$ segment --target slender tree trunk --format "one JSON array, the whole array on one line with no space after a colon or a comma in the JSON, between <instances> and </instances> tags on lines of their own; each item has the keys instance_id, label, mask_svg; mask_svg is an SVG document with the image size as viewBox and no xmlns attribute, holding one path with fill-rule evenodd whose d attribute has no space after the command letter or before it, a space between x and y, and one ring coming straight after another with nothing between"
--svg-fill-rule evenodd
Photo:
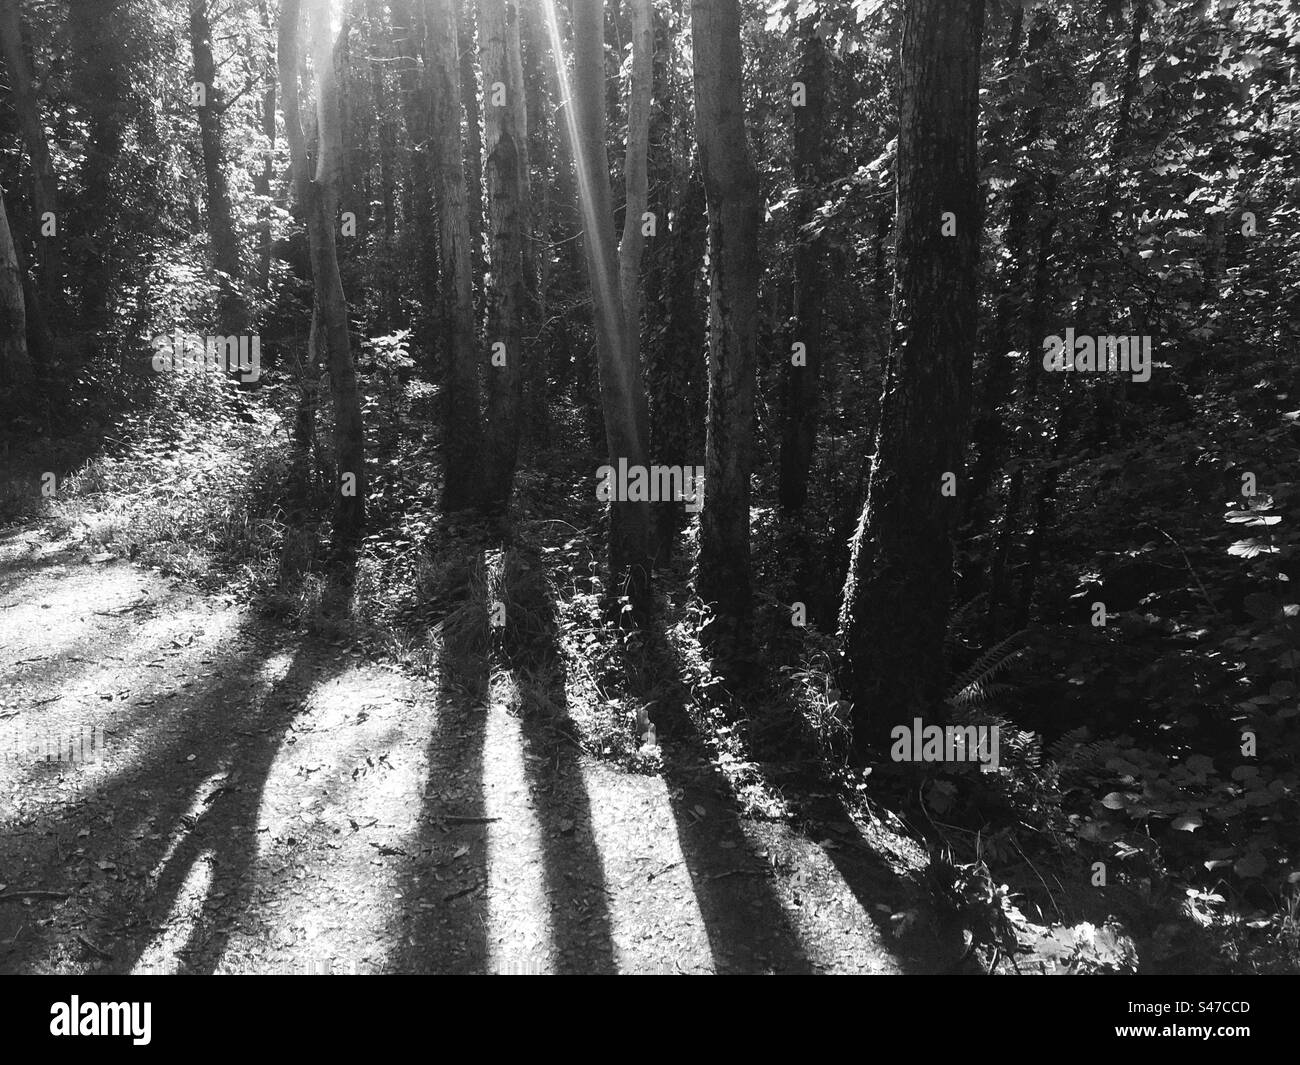
<instances>
[{"instance_id":1,"label":"slender tree trunk","mask_svg":"<svg viewBox=\"0 0 1300 1065\"><path fill-rule=\"evenodd\" d=\"M642 294L641 265L645 244L643 217L648 204L648 164L650 117L652 99L654 47L650 0L630 0L632 60L628 107L628 126L624 170L626 202L622 235L619 247L619 273L628 351L640 352Z\"/></svg>"},{"instance_id":2,"label":"slender tree trunk","mask_svg":"<svg viewBox=\"0 0 1300 1065\"><path fill-rule=\"evenodd\" d=\"M701 277L707 234L705 195L697 164L688 159L686 179L674 207L674 228L663 287L665 324L659 341L649 345L648 377L652 394L651 442L653 457L667 465L697 465L703 453L707 332ZM673 556L676 538L687 515L683 507L671 506L656 510L656 558L665 563Z\"/></svg>"},{"instance_id":3,"label":"slender tree trunk","mask_svg":"<svg viewBox=\"0 0 1300 1065\"><path fill-rule=\"evenodd\" d=\"M801 106L794 106L794 175L800 190L793 220L795 246L793 289L794 316L784 349L780 353L784 369L785 397L780 458L779 498L782 509L791 514L802 512L807 497L809 476L820 417L820 387L823 359L822 319L825 288L824 243L820 237L809 239L801 231L812 220L820 199L827 88L827 59L825 46L813 19L802 28L797 76L806 97Z\"/></svg>"},{"instance_id":4,"label":"slender tree trunk","mask_svg":"<svg viewBox=\"0 0 1300 1065\"><path fill-rule=\"evenodd\" d=\"M746 642L752 602L749 532L750 485L757 332L759 189L747 142L744 118L739 3L735 0L692 0L696 126L709 221L710 305L705 480L696 589L703 602L714 606L720 625L714 629L714 645L726 654L725 643L738 649Z\"/></svg>"},{"instance_id":5,"label":"slender tree trunk","mask_svg":"<svg viewBox=\"0 0 1300 1065\"><path fill-rule=\"evenodd\" d=\"M37 249L40 282L49 300L59 301L63 285L59 238L41 235L48 214L59 222L58 182L33 85L33 75L23 43L21 20L18 0L0 0L0 46L8 75L12 102L18 117L34 173L34 191L33 204L35 212L33 242Z\"/></svg>"},{"instance_id":6,"label":"slender tree trunk","mask_svg":"<svg viewBox=\"0 0 1300 1065\"><path fill-rule=\"evenodd\" d=\"M604 416L609 465L616 471L620 465L646 467L646 445L641 431L644 391L635 352L628 347L616 249L613 238L613 210L605 148L604 0L573 0L574 73L573 90L578 132L575 147L584 220L584 249L592 297L602 411ZM649 501L616 498L611 501L609 557L612 593L629 597L635 621L645 617L649 608L650 559Z\"/></svg>"},{"instance_id":7,"label":"slender tree trunk","mask_svg":"<svg viewBox=\"0 0 1300 1065\"><path fill-rule=\"evenodd\" d=\"M300 73L299 26L301 19L300 0L281 0L277 33L277 65L289 158L288 182L291 192L291 203L300 215L305 211L308 197L309 166L305 134L303 130L299 97ZM306 358L299 361L298 399L293 434L304 489L307 482L307 459L315 440L315 422L319 389L318 367L321 353L319 309L313 294L313 309L309 332Z\"/></svg>"},{"instance_id":8,"label":"slender tree trunk","mask_svg":"<svg viewBox=\"0 0 1300 1065\"><path fill-rule=\"evenodd\" d=\"M430 159L438 193L440 268L443 284L443 320L448 346L447 370L444 381L445 404L443 508L448 512L477 505L481 498L481 431L472 275L472 233L466 189L461 70L455 8L451 0L426 0L426 55L430 95Z\"/></svg>"},{"instance_id":9,"label":"slender tree trunk","mask_svg":"<svg viewBox=\"0 0 1300 1065\"><path fill-rule=\"evenodd\" d=\"M254 283L259 291L269 292L272 254L272 217L271 188L274 175L274 158L277 128L276 117L276 78L273 72L268 75L267 83L262 95L261 106L262 133L266 141L265 156L262 170L255 178L254 189L262 201L259 211L258 236L258 255ZM269 33L272 28L266 0L259 0L259 10L264 27Z\"/></svg>"},{"instance_id":10,"label":"slender tree trunk","mask_svg":"<svg viewBox=\"0 0 1300 1065\"><path fill-rule=\"evenodd\" d=\"M476 11L484 96L484 170L490 238L490 283L487 294L487 345L489 349L483 502L490 510L504 510L510 496L520 440L523 369L526 359L523 347L523 318L526 300L524 266L525 187L521 179L525 167L527 128L521 77L514 77L519 41L517 9L511 3L508 16L506 0L477 0Z\"/></svg>"},{"instance_id":11,"label":"slender tree trunk","mask_svg":"<svg viewBox=\"0 0 1300 1065\"><path fill-rule=\"evenodd\" d=\"M54 360L53 340L49 330L40 292L37 285L32 280L20 232L10 229L21 282L25 308L27 349L34 369L40 379L47 379Z\"/></svg>"},{"instance_id":12,"label":"slender tree trunk","mask_svg":"<svg viewBox=\"0 0 1300 1065\"><path fill-rule=\"evenodd\" d=\"M329 372L333 406L333 439L335 463L334 534L339 547L352 548L364 525L366 478L364 463L364 436L359 390L350 348L346 300L339 271L335 235L342 148L337 74L335 69L330 0L308 0L308 25L315 79L317 143L315 174L309 178L305 142L296 118L297 98L297 54L298 0L282 0L279 60L295 188L304 196L315 292L313 334L318 334Z\"/></svg>"},{"instance_id":13,"label":"slender tree trunk","mask_svg":"<svg viewBox=\"0 0 1300 1065\"><path fill-rule=\"evenodd\" d=\"M239 243L235 227L228 186L222 124L221 95L216 83L216 72L211 41L212 32L208 14L208 0L190 0L190 35L195 82L202 86L204 100L196 107L202 148L209 238L216 269L224 275L219 282L221 293L219 304L221 331L227 334L242 334L248 324L248 311L239 290L242 280Z\"/></svg>"},{"instance_id":14,"label":"slender tree trunk","mask_svg":"<svg viewBox=\"0 0 1300 1065\"><path fill-rule=\"evenodd\" d=\"M432 376L439 354L449 356L451 337L445 323L441 319L444 300L437 249L439 244L436 223L437 213L433 193L430 94L421 66L424 49L424 22L422 6L413 12L407 0L389 0L395 47L399 58L398 85L410 149L410 203L404 207L404 217L413 218L418 260L416 266L420 280L421 302L439 335L431 336L428 328L417 329L417 336L422 348L430 353L428 368Z\"/></svg>"},{"instance_id":15,"label":"slender tree trunk","mask_svg":"<svg viewBox=\"0 0 1300 1065\"><path fill-rule=\"evenodd\" d=\"M27 346L25 306L21 268L9 224L2 191L0 191L0 381L6 383L23 381L29 377L32 369Z\"/></svg>"},{"instance_id":16,"label":"slender tree trunk","mask_svg":"<svg viewBox=\"0 0 1300 1065\"><path fill-rule=\"evenodd\" d=\"M551 291L554 275L551 251L555 213L554 193L558 185L558 167L553 140L555 133L550 111L553 96L548 91L547 69L554 71L554 62L547 47L542 5L545 0L526 0L521 9L523 43L522 52L527 121L530 143L530 154L541 179L540 188L535 200L530 186L529 200L534 208L529 237L530 251L526 258L527 284L535 286L530 299L530 315L538 323L539 342L525 369L525 428L532 441L544 446L550 438L550 352L554 345L545 342L551 315Z\"/></svg>"},{"instance_id":17,"label":"slender tree trunk","mask_svg":"<svg viewBox=\"0 0 1300 1065\"><path fill-rule=\"evenodd\" d=\"M892 325L877 445L865 502L853 540L840 617L840 636L846 655L841 687L852 697L855 740L860 746L888 736L891 725L943 714L944 648L951 585L957 498L944 492L952 486L960 493L977 305L975 279L981 226L976 135L983 0L906 0L903 12L900 131L898 139L896 276Z\"/></svg>"},{"instance_id":18,"label":"slender tree trunk","mask_svg":"<svg viewBox=\"0 0 1300 1065\"><path fill-rule=\"evenodd\" d=\"M399 298L394 249L397 226L395 188L396 184L396 135L383 64L372 64L372 86L375 108L378 115L379 168L382 245L380 265L378 309L379 319L377 326L380 333L391 333L398 318Z\"/></svg>"},{"instance_id":19,"label":"slender tree trunk","mask_svg":"<svg viewBox=\"0 0 1300 1065\"><path fill-rule=\"evenodd\" d=\"M481 310L485 296L485 274L486 270L485 239L486 232L483 185L483 140L480 109L479 80L474 61L475 26L472 10L467 8L463 0L456 0L455 15L457 22L457 45L459 52L459 83L465 118L464 157L465 183L469 216L469 229L472 240L471 251L472 279L475 308L480 311L475 318L476 322L481 320Z\"/></svg>"},{"instance_id":20,"label":"slender tree trunk","mask_svg":"<svg viewBox=\"0 0 1300 1065\"><path fill-rule=\"evenodd\" d=\"M67 22L74 58L73 92L84 115L88 132L79 181L83 194L75 201L76 236L83 239L85 250L80 266L82 312L91 320L102 321L108 310L108 301L119 260L118 221L121 203L114 172L123 155L127 123L132 111L127 30L131 23L122 0L69 0ZM61 232L67 219L59 218Z\"/></svg>"},{"instance_id":21,"label":"slender tree trunk","mask_svg":"<svg viewBox=\"0 0 1300 1065\"><path fill-rule=\"evenodd\" d=\"M650 206L662 228L651 256L646 283L645 347L648 391L651 406L649 442L652 459L667 466L697 466L702 461L705 412L706 322L702 310L707 302L700 285L706 236L704 191L692 149L693 129L688 106L677 107L677 53L666 10L656 17L653 101L650 129ZM685 524L686 510L677 506L660 506L654 510L654 548L656 565L666 565L674 556L678 534ZM681 19L680 0L674 14Z\"/></svg>"}]
</instances>

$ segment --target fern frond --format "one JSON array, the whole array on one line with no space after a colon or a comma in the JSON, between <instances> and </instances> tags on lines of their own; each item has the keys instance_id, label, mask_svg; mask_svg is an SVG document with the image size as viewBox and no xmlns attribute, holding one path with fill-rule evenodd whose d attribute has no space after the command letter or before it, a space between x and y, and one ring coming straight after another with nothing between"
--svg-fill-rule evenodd
<instances>
[{"instance_id":1,"label":"fern frond","mask_svg":"<svg viewBox=\"0 0 1300 1065\"><path fill-rule=\"evenodd\" d=\"M985 699L990 691L990 683L993 677L1011 666L1013 662L1025 653L1025 648L1014 646L1028 633L1026 628L1012 634L984 652L953 682L946 696L949 702L956 704Z\"/></svg>"}]
</instances>

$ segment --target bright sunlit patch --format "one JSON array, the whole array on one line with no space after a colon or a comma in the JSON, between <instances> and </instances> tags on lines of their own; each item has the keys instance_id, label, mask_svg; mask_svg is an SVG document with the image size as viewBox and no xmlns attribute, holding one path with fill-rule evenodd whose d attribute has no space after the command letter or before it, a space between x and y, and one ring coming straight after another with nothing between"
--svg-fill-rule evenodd
<instances>
[{"instance_id":1,"label":"bright sunlit patch","mask_svg":"<svg viewBox=\"0 0 1300 1065\"><path fill-rule=\"evenodd\" d=\"M172 976L181 970L178 954L188 941L202 913L204 902L212 886L213 872L210 852L205 851L191 866L179 891L165 925L165 929L154 937L142 952L132 970L133 975L151 974Z\"/></svg>"},{"instance_id":2,"label":"bright sunlit patch","mask_svg":"<svg viewBox=\"0 0 1300 1065\"><path fill-rule=\"evenodd\" d=\"M714 964L707 929L681 846L666 782L661 778L635 778L629 784L618 770L593 762L584 767L583 776L588 794L602 796L600 803L591 803L591 829L602 861L605 884L612 890L608 898L610 932L616 965L621 973L701 973L711 971ZM671 911L673 921L660 935L648 936L645 929L663 925L654 915Z\"/></svg>"},{"instance_id":3,"label":"bright sunlit patch","mask_svg":"<svg viewBox=\"0 0 1300 1065\"><path fill-rule=\"evenodd\" d=\"M519 720L506 712L514 684L504 673L494 676L492 706L487 712L482 761L485 816L498 819L489 824L486 835L488 888L486 898L489 964L488 973L550 971L553 940L547 891L548 885L545 875L545 842L529 792L523 754L524 743Z\"/></svg>"}]
</instances>

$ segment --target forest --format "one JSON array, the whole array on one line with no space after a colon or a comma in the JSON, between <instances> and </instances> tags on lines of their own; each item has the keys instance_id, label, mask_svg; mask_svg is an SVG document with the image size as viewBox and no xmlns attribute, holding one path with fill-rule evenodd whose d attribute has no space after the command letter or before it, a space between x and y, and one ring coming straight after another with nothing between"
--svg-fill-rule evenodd
<instances>
[{"instance_id":1,"label":"forest","mask_svg":"<svg viewBox=\"0 0 1300 1065\"><path fill-rule=\"evenodd\" d=\"M380 973L1274 974L1300 972L1300 560L1300 5L1273 0L0 0L0 973Z\"/></svg>"}]
</instances>

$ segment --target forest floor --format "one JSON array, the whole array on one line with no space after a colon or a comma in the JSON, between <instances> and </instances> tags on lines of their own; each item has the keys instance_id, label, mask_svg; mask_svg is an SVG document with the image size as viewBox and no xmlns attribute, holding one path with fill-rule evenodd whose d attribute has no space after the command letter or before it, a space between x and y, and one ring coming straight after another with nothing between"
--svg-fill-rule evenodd
<instances>
[{"instance_id":1,"label":"forest floor","mask_svg":"<svg viewBox=\"0 0 1300 1065\"><path fill-rule=\"evenodd\" d=\"M226 596L207 594L139 568L82 540L31 523L0 534L0 879L0 971L14 973L519 972L772 972L883 973L954 971L965 955L961 934L918 910L917 885L881 860L849 820L796 825L742 817L696 739L674 738L661 776L628 772L586 754L561 732L507 711L504 701L467 698L463 689L370 660L356 645L290 633Z\"/></svg>"}]
</instances>

